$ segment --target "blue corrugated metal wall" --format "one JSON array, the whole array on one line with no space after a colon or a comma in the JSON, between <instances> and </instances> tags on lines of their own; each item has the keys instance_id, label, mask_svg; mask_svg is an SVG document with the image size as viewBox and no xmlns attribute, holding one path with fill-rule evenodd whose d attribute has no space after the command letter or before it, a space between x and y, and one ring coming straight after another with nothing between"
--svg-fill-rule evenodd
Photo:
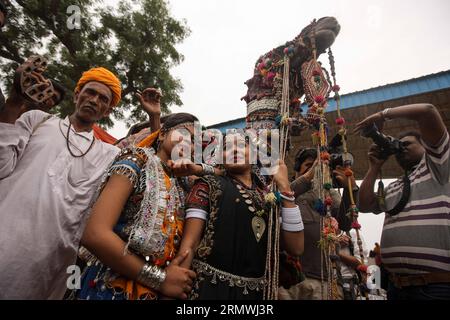
<instances>
[{"instance_id":1,"label":"blue corrugated metal wall","mask_svg":"<svg viewBox=\"0 0 450 320\"><path fill-rule=\"evenodd\" d=\"M341 96L341 109L345 109L382 102L435 91L450 88L450 70L442 72L387 85L347 94ZM245 128L245 118L236 119L210 126L208 128L216 128L224 132L228 129L239 128ZM336 103L333 99L329 99L328 103L327 112L331 112L336 110ZM305 104L302 105L304 111L307 109Z\"/></svg>"}]
</instances>

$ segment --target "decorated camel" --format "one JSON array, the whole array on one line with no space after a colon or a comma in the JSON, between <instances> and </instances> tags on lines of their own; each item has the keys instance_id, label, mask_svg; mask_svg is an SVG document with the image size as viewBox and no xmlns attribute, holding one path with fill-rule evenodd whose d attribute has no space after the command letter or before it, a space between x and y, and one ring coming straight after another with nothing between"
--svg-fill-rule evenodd
<instances>
[{"instance_id":1,"label":"decorated camel","mask_svg":"<svg viewBox=\"0 0 450 320\"><path fill-rule=\"evenodd\" d=\"M302 70L315 62L317 57L328 49L334 42L340 30L340 25L334 17L323 17L304 28L295 39L268 52L260 57L255 64L253 77L245 82L248 88L247 94L242 98L247 104L247 128L262 129L270 129L276 126L276 117L280 115L282 100L284 71L285 61L289 60L289 104L291 117L299 117L300 98L305 94L305 82L302 76ZM323 80L323 93L329 95L328 81Z\"/></svg>"},{"instance_id":2,"label":"decorated camel","mask_svg":"<svg viewBox=\"0 0 450 320\"><path fill-rule=\"evenodd\" d=\"M341 166L343 166L350 186L353 173L351 169L352 161L347 149L345 120L340 113L340 99L334 65L334 58L330 48L340 31L340 25L334 17L324 17L311 23L293 40L268 52L260 57L255 64L253 77L245 82L248 88L247 94L242 98L247 104L246 129L255 129L258 133L262 129L279 129L280 158L285 159L290 135L311 129L312 145L317 149L318 164L315 169L314 180L314 191L318 198L313 208L321 215L321 239L319 244L323 255L323 259L328 275L321 280L327 282L327 293L322 289L322 298L334 300L337 296L337 285L336 270L340 267L337 258L337 245L341 236L337 222L331 215L333 200L330 190L334 188L330 167L333 153L330 144L338 143L340 147ZM279 222L278 207L274 206L268 226L272 233L266 264L268 287L265 298L276 299L277 293L279 266L279 244L277 240L279 235L279 228L270 226L277 226ZM329 144L328 139L328 125L325 116L329 96L333 91L338 115L335 121L338 128L338 134ZM363 253L359 231L361 227L358 222L358 210L351 194L351 203L348 213L352 228L356 229L358 247ZM328 50L331 76L316 59ZM304 96L308 109L305 116L302 112L300 99ZM361 264L365 260L361 254ZM272 189L275 195L276 190Z\"/></svg>"}]
</instances>

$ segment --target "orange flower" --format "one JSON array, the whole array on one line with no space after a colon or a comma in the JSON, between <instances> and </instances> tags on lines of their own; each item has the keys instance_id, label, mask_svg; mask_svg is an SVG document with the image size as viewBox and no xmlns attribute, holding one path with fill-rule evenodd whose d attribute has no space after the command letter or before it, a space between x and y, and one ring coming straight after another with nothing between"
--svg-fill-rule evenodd
<instances>
[{"instance_id":1,"label":"orange flower","mask_svg":"<svg viewBox=\"0 0 450 320\"><path fill-rule=\"evenodd\" d=\"M345 176L349 177L353 176L353 172L350 168L346 168L344 172Z\"/></svg>"}]
</instances>

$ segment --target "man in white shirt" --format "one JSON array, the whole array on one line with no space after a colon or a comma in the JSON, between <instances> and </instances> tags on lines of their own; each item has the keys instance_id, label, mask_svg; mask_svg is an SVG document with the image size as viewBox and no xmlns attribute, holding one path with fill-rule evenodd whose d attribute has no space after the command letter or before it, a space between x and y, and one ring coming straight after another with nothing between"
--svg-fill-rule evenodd
<instances>
[{"instance_id":1,"label":"man in white shirt","mask_svg":"<svg viewBox=\"0 0 450 320\"><path fill-rule=\"evenodd\" d=\"M0 123L0 295L0 299L61 299L66 291L67 267L75 263L79 242L88 213L88 209L103 174L118 152L118 148L95 139L92 130L93 124L108 115L121 99L121 83L114 74L103 68L95 68L84 73L77 86L74 99L75 111L71 116L62 119L38 110L26 111L14 124Z\"/></svg>"},{"instance_id":2,"label":"man in white shirt","mask_svg":"<svg viewBox=\"0 0 450 320\"><path fill-rule=\"evenodd\" d=\"M360 282L357 273L358 266L367 265L368 250L362 235L360 233L361 244L361 248L358 244L356 230L352 228L348 233L350 243L346 246L342 246L339 252L339 256L341 261L340 268L340 273L343 284L342 284L344 291L344 300L356 300L358 291L357 288ZM363 251L361 256L361 249Z\"/></svg>"}]
</instances>

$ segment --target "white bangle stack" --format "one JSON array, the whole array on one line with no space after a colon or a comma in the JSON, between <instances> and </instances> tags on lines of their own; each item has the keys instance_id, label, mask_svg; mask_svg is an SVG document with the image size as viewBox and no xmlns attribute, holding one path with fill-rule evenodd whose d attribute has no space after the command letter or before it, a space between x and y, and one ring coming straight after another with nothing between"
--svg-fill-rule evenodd
<instances>
[{"instance_id":1,"label":"white bangle stack","mask_svg":"<svg viewBox=\"0 0 450 320\"><path fill-rule=\"evenodd\" d=\"M297 206L293 208L282 208L282 224L281 226L282 230L290 232L298 232L304 230L304 227L299 207Z\"/></svg>"}]
</instances>

